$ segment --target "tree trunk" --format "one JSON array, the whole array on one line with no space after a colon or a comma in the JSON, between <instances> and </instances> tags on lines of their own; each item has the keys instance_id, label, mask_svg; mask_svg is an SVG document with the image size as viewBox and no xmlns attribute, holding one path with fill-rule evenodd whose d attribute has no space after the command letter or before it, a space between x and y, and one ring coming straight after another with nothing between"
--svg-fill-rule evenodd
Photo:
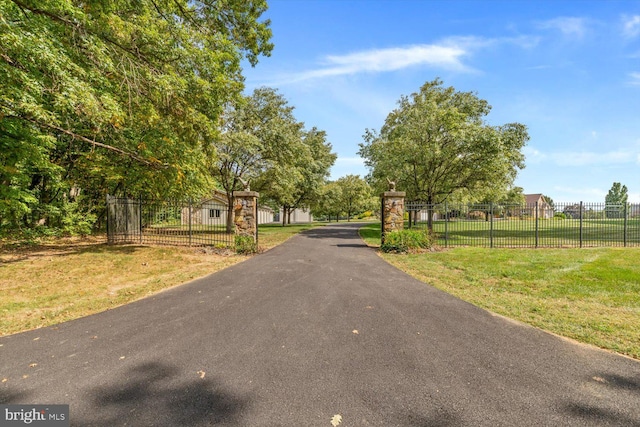
<instances>
[{"instance_id":1,"label":"tree trunk","mask_svg":"<svg viewBox=\"0 0 640 427\"><path fill-rule=\"evenodd\" d=\"M227 194L228 209L227 209L226 232L228 234L232 234L234 231L234 204L233 195L231 195Z\"/></svg>"}]
</instances>

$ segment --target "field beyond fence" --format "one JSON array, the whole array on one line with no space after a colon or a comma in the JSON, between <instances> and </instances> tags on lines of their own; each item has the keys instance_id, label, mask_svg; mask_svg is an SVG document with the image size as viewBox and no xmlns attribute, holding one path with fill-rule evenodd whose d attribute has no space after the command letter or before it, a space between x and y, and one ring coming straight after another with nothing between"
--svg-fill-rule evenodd
<instances>
[{"instance_id":1,"label":"field beyond fence","mask_svg":"<svg viewBox=\"0 0 640 427\"><path fill-rule=\"evenodd\" d=\"M575 247L640 246L640 204L616 205L609 205L602 203L556 203L552 206L535 204L510 205L488 204L446 204L430 205L417 202L407 202L406 207L408 221L406 227L427 228L430 213L432 217L432 227L438 245L445 247L466 246L497 247Z\"/></svg>"}]
</instances>

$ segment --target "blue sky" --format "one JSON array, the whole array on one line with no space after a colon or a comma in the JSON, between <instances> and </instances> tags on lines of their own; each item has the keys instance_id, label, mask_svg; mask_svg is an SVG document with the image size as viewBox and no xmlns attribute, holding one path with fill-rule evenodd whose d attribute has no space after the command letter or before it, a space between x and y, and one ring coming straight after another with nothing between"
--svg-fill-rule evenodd
<instances>
[{"instance_id":1,"label":"blue sky","mask_svg":"<svg viewBox=\"0 0 640 427\"><path fill-rule=\"evenodd\" d=\"M366 175L367 171L357 153L365 128L379 130L400 97L418 91L422 84L437 77L460 91L472 91L492 105L492 110L485 120L492 125L518 122L527 125L531 139L525 149L526 167L519 174L515 184L524 188L525 193L545 193L558 202L602 202L613 182L621 182L629 188L629 201L640 203L640 1L550 1L288 0L271 0L265 18L271 19L275 47L271 57L262 59L255 68L245 67L247 93L259 86L276 87L295 108L295 116L309 128L315 126L325 131L339 158L332 170L332 180L347 174Z\"/></svg>"}]
</instances>

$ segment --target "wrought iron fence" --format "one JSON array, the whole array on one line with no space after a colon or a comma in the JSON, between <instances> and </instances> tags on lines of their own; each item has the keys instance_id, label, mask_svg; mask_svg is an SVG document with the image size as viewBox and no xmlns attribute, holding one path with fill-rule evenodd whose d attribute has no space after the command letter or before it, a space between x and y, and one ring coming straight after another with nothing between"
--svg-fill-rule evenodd
<instances>
[{"instance_id":1,"label":"wrought iron fence","mask_svg":"<svg viewBox=\"0 0 640 427\"><path fill-rule=\"evenodd\" d=\"M439 245L444 247L463 246L504 247L569 247L640 246L640 204L615 205L602 203L556 203L552 206L538 203L517 205L497 204L429 204L414 201L404 204L409 220L406 227L429 227L429 222Z\"/></svg>"},{"instance_id":2,"label":"wrought iron fence","mask_svg":"<svg viewBox=\"0 0 640 427\"><path fill-rule=\"evenodd\" d=\"M107 234L109 243L129 243L192 246L221 246L230 247L234 245L234 238L233 227L227 227L229 207L215 200L200 202L123 198L111 196L107 196Z\"/></svg>"}]
</instances>

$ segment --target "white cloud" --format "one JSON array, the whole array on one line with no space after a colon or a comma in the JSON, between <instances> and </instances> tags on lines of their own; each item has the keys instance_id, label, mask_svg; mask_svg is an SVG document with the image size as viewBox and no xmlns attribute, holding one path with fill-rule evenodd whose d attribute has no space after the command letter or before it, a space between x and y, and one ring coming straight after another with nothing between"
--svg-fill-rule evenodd
<instances>
[{"instance_id":1,"label":"white cloud","mask_svg":"<svg viewBox=\"0 0 640 427\"><path fill-rule=\"evenodd\" d=\"M587 30L586 21L584 18L572 17L559 17L547 21L539 22L535 25L540 29L546 29L557 30L567 36L574 36L580 38L584 36Z\"/></svg>"},{"instance_id":2,"label":"white cloud","mask_svg":"<svg viewBox=\"0 0 640 427\"><path fill-rule=\"evenodd\" d=\"M622 17L623 25L623 36L630 38L634 38L640 35L640 15L629 16L625 15Z\"/></svg>"},{"instance_id":3,"label":"white cloud","mask_svg":"<svg viewBox=\"0 0 640 427\"><path fill-rule=\"evenodd\" d=\"M424 45L360 51L344 55L329 55L324 58L324 66L313 70L305 71L284 78L283 82L288 83L320 78L363 73L374 73L395 71L414 66L424 65L435 67L463 71L468 68L461 62L461 58L468 53L461 47L453 45Z\"/></svg>"},{"instance_id":4,"label":"white cloud","mask_svg":"<svg viewBox=\"0 0 640 427\"><path fill-rule=\"evenodd\" d=\"M629 77L632 79L628 82L632 85L636 86L640 86L640 72L633 72L629 74Z\"/></svg>"},{"instance_id":5,"label":"white cloud","mask_svg":"<svg viewBox=\"0 0 640 427\"><path fill-rule=\"evenodd\" d=\"M500 44L512 44L524 49L535 47L539 42L539 38L527 36L496 38L486 38L471 36L455 36L443 39L436 43L430 44L419 44L401 47L395 47L380 49L363 50L341 55L326 55L314 69L281 75L268 84L274 86L284 85L331 77L354 75L362 73L376 73L391 72L413 67L424 66L467 73L477 71L463 62L463 58L471 55L477 50L494 46Z\"/></svg>"}]
</instances>

